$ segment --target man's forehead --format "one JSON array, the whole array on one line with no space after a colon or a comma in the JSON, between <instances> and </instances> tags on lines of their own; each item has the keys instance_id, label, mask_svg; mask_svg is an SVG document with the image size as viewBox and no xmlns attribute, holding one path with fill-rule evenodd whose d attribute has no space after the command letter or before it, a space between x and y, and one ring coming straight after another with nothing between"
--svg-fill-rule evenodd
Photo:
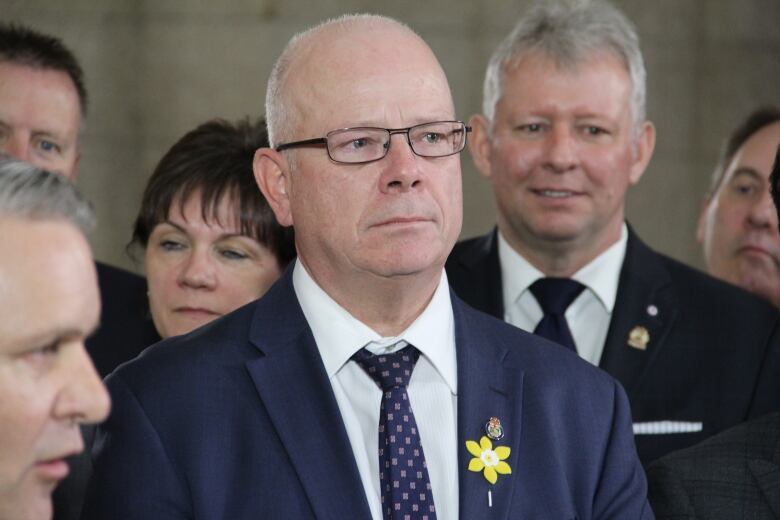
<instances>
[{"instance_id":1,"label":"man's forehead","mask_svg":"<svg viewBox=\"0 0 780 520\"><path fill-rule=\"evenodd\" d=\"M410 31L392 31L377 44L377 34L367 35L362 32L356 33L357 39L369 39L361 42L353 40L347 31L329 37L324 48L320 48L317 55L302 56L295 74L291 74L288 84L290 100L300 113L306 116L300 119L307 128L315 125L317 120L328 121L328 126L378 126L396 120L409 124L453 117L453 103L446 77L437 60L426 44Z\"/></svg>"},{"instance_id":2,"label":"man's forehead","mask_svg":"<svg viewBox=\"0 0 780 520\"><path fill-rule=\"evenodd\" d=\"M52 103L57 103L60 109L57 114L62 115L63 110L74 113L80 124L82 114L82 110L76 86L66 71L15 63L8 61L0 61L0 90L22 91L28 95L25 99L34 100L33 92L51 99ZM43 98L36 100L39 104Z\"/></svg>"}]
</instances>

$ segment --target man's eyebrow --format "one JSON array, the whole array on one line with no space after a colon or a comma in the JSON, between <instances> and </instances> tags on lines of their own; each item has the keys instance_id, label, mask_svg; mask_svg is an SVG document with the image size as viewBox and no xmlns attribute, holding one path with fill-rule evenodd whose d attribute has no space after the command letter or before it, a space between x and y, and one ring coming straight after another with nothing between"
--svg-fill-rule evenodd
<instances>
[{"instance_id":1,"label":"man's eyebrow","mask_svg":"<svg viewBox=\"0 0 780 520\"><path fill-rule=\"evenodd\" d=\"M38 348L42 346L65 340L69 340L77 338L87 338L96 332L99 326L98 322L92 324L86 329L82 329L75 327L68 327L58 328L14 339L14 346L11 351L17 354L21 354L31 349Z\"/></svg>"},{"instance_id":2,"label":"man's eyebrow","mask_svg":"<svg viewBox=\"0 0 780 520\"><path fill-rule=\"evenodd\" d=\"M747 176L759 181L764 181L764 176L755 169L751 167L743 166L745 167L740 167L735 170L732 176L732 179L736 179L738 177Z\"/></svg>"}]
</instances>

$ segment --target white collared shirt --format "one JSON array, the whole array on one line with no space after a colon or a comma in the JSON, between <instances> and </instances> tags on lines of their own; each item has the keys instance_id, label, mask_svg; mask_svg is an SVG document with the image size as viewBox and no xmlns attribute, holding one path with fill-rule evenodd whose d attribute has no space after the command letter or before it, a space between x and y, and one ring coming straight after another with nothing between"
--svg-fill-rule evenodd
<instances>
[{"instance_id":1,"label":"white collared shirt","mask_svg":"<svg viewBox=\"0 0 780 520\"><path fill-rule=\"evenodd\" d=\"M311 329L328 376L345 426L373 519L383 520L379 482L378 429L382 392L373 380L354 362L350 361L351 356L363 347L376 354L394 352L411 343L421 352L408 387L408 394L419 430L438 518L444 520L458 518L457 395L457 378L454 321L447 278L443 270L439 285L426 309L402 334L394 338L384 338L354 317L325 293L310 276L301 262L296 260L293 273L293 286L305 317Z\"/></svg>"},{"instance_id":2,"label":"white collared shirt","mask_svg":"<svg viewBox=\"0 0 780 520\"><path fill-rule=\"evenodd\" d=\"M617 294L620 273L625 255L628 235L626 223L622 226L620 239L597 257L574 274L571 278L583 284L586 288L567 309L565 316L579 355L592 364L598 366L601 358ZM542 309L529 289L536 280L545 276L511 247L499 230L498 237L498 252L501 271L505 314L504 318L508 323L532 332L544 316Z\"/></svg>"}]
</instances>

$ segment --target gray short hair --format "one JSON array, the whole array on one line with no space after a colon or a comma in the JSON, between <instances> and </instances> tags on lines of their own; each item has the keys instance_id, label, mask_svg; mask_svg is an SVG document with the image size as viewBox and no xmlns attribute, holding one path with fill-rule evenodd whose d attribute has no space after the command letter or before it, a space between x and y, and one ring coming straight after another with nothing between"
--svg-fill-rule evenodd
<instances>
[{"instance_id":1,"label":"gray short hair","mask_svg":"<svg viewBox=\"0 0 780 520\"><path fill-rule=\"evenodd\" d=\"M91 205L69 180L60 175L43 170L25 162L2 156L0 160L0 218L7 217L35 220L61 220L73 224L86 235L95 227L95 216Z\"/></svg>"},{"instance_id":2,"label":"gray short hair","mask_svg":"<svg viewBox=\"0 0 780 520\"><path fill-rule=\"evenodd\" d=\"M380 15L368 14L349 14L336 18L331 18L299 33L292 37L273 66L267 85L265 105L269 144L272 148L278 146L281 142L292 139L295 128L302 115L295 113L295 109L287 94L290 88L286 85L290 69L298 49L323 29L334 26L344 28L360 23L365 24L390 24L407 30L412 34L417 34L406 25L392 18Z\"/></svg>"},{"instance_id":3,"label":"gray short hair","mask_svg":"<svg viewBox=\"0 0 780 520\"><path fill-rule=\"evenodd\" d=\"M524 54L538 52L554 60L561 66L572 67L580 63L590 54L597 51L608 51L620 58L625 65L632 84L630 106L636 133L645 119L646 89L646 72L639 44L639 39L633 24L617 9L603 0L540 0L517 24L513 30L494 52L489 62L484 82L483 113L492 128L496 107L502 95L503 77L507 67L519 60Z\"/></svg>"}]
</instances>

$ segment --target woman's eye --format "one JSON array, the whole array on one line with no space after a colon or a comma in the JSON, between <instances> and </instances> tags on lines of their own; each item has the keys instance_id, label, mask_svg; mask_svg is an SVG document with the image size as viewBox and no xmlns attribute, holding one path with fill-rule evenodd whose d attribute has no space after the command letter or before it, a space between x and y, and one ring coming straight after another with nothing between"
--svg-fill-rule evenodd
<instances>
[{"instance_id":1,"label":"woman's eye","mask_svg":"<svg viewBox=\"0 0 780 520\"><path fill-rule=\"evenodd\" d=\"M249 256L237 250L226 249L221 251L221 255L226 258L232 260L240 260L244 259Z\"/></svg>"},{"instance_id":2,"label":"woman's eye","mask_svg":"<svg viewBox=\"0 0 780 520\"><path fill-rule=\"evenodd\" d=\"M180 242L172 240L162 240L159 245L162 250L167 251L177 251L182 249L186 246Z\"/></svg>"}]
</instances>

